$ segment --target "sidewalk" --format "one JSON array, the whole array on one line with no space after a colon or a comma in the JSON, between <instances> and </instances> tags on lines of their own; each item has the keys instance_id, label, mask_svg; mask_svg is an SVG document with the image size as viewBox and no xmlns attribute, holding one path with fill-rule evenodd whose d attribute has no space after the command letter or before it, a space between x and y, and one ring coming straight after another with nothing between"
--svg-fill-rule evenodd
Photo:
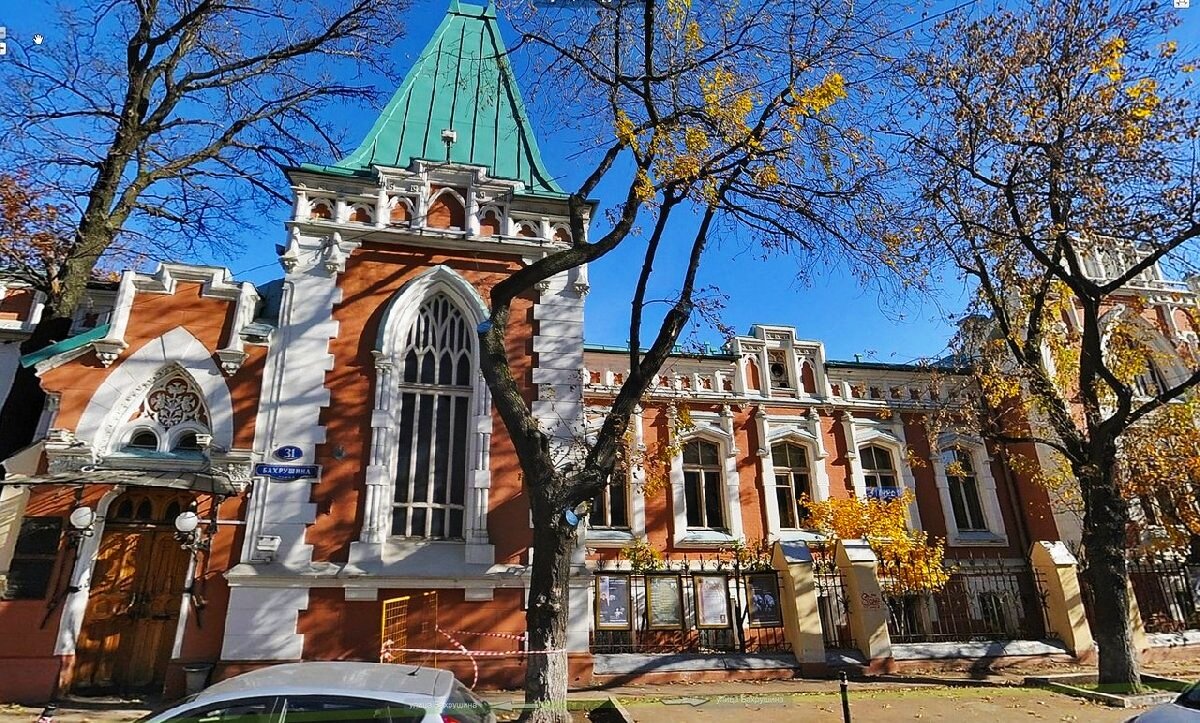
<instances>
[{"instance_id":1,"label":"sidewalk","mask_svg":"<svg viewBox=\"0 0 1200 723\"><path fill-rule=\"evenodd\" d=\"M910 676L891 678L855 680L848 683L852 720L873 723L920 720L947 721L979 720L992 721L1126 721L1136 710L1110 708L1046 691L1012 686L1015 676L995 676L976 681L963 678ZM729 723L752 720L756 723L782 723L796 720L842 722L838 680L798 680L619 686L600 690L571 691L569 697L572 701L617 699L635 721L670 721L674 723ZM114 699L65 701L56 717L56 723L124 723L144 715L152 704ZM514 717L523 697L520 691L484 692L483 696L496 706L501 717ZM41 708L0 705L0 723L33 723Z\"/></svg>"},{"instance_id":2,"label":"sidewalk","mask_svg":"<svg viewBox=\"0 0 1200 723\"><path fill-rule=\"evenodd\" d=\"M872 723L915 720L1062 721L1126 721L1135 711L1111 708L1039 690L1005 685L997 679L975 683L965 680L914 682L910 679L877 679L849 683L849 696L852 720ZM669 720L673 723L731 723L742 720L757 723L785 723L800 720L839 723L843 720L838 681L834 680L789 680L773 681L626 686L594 691L573 691L568 697L574 700L615 698L636 722ZM520 693L486 693L485 698L502 709L520 703Z\"/></svg>"}]
</instances>

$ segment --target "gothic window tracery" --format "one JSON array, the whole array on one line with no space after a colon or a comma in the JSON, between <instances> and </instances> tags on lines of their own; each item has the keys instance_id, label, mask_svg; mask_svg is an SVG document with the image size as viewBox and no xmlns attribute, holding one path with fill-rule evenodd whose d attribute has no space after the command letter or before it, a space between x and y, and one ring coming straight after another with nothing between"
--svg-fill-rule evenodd
<instances>
[{"instance_id":1,"label":"gothic window tracery","mask_svg":"<svg viewBox=\"0 0 1200 723\"><path fill-rule=\"evenodd\" d=\"M210 427L210 419L203 393L190 376L177 366L171 365L159 372L154 380L147 383L148 388L135 410L114 434L119 450L136 454L155 453L174 453L195 454L202 450L198 434L208 434Z\"/></svg>"},{"instance_id":2,"label":"gothic window tracery","mask_svg":"<svg viewBox=\"0 0 1200 723\"><path fill-rule=\"evenodd\" d=\"M444 294L439 293L424 301L405 341L400 368L399 454L396 472L391 534L401 537L436 539L461 539L463 535L474 354L473 330L461 310Z\"/></svg>"},{"instance_id":3,"label":"gothic window tracery","mask_svg":"<svg viewBox=\"0 0 1200 723\"><path fill-rule=\"evenodd\" d=\"M207 427L208 421L202 395L190 378L180 372L167 376L152 388L134 418L151 418L166 430L185 422L196 422Z\"/></svg>"}]
</instances>

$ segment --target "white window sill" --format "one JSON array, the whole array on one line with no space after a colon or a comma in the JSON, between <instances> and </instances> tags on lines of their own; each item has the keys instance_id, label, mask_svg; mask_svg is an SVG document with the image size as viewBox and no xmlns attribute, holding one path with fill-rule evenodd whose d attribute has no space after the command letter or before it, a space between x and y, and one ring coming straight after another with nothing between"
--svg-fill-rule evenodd
<instances>
[{"instance_id":1,"label":"white window sill","mask_svg":"<svg viewBox=\"0 0 1200 723\"><path fill-rule=\"evenodd\" d=\"M631 530L623 529L601 528L588 528L586 534L585 545L591 547L624 547L635 540Z\"/></svg>"},{"instance_id":2,"label":"white window sill","mask_svg":"<svg viewBox=\"0 0 1200 723\"><path fill-rule=\"evenodd\" d=\"M971 531L969 532L955 532L948 535L948 545L958 547L966 546L995 547L1008 546L1007 536L985 531Z\"/></svg>"},{"instance_id":3,"label":"white window sill","mask_svg":"<svg viewBox=\"0 0 1200 723\"><path fill-rule=\"evenodd\" d=\"M677 537L674 541L674 547L710 547L731 545L738 540L727 532L716 530L687 530L684 535Z\"/></svg>"},{"instance_id":4,"label":"white window sill","mask_svg":"<svg viewBox=\"0 0 1200 723\"><path fill-rule=\"evenodd\" d=\"M780 529L777 534L779 540L789 542L805 542L810 544L817 543L824 543L829 542L829 538L824 535L813 531L800 529Z\"/></svg>"}]
</instances>

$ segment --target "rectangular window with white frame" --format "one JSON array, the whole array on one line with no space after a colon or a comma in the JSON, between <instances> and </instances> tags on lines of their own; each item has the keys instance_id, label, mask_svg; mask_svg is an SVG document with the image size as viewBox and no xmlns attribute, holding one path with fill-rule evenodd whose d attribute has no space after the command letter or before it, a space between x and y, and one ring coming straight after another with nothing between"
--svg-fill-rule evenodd
<instances>
[{"instance_id":1,"label":"rectangular window with white frame","mask_svg":"<svg viewBox=\"0 0 1200 723\"><path fill-rule=\"evenodd\" d=\"M629 519L629 476L625 468L619 467L613 471L602 491L594 498L589 518L589 527L599 529L628 530L630 526Z\"/></svg>"},{"instance_id":2,"label":"rectangular window with white frame","mask_svg":"<svg viewBox=\"0 0 1200 723\"><path fill-rule=\"evenodd\" d=\"M779 513L779 525L781 529L799 529L804 523L807 513L802 504L803 497L811 495L810 470L806 448L787 442L775 444L771 448L771 453L774 475L775 494Z\"/></svg>"},{"instance_id":3,"label":"rectangular window with white frame","mask_svg":"<svg viewBox=\"0 0 1200 723\"><path fill-rule=\"evenodd\" d=\"M952 510L958 530L964 532L978 532L989 531L981 500L978 480L970 454L958 447L944 450L942 456L950 495Z\"/></svg>"},{"instance_id":4,"label":"rectangular window with white frame","mask_svg":"<svg viewBox=\"0 0 1200 723\"><path fill-rule=\"evenodd\" d=\"M724 483L718 445L704 440L696 439L685 443L682 456L687 528L692 529L706 529L725 530L727 525L724 512Z\"/></svg>"},{"instance_id":5,"label":"rectangular window with white frame","mask_svg":"<svg viewBox=\"0 0 1200 723\"><path fill-rule=\"evenodd\" d=\"M893 499L901 496L902 492L898 479L895 463L891 453L886 449L878 445L870 444L860 448L859 452L864 478L867 497L884 500Z\"/></svg>"}]
</instances>

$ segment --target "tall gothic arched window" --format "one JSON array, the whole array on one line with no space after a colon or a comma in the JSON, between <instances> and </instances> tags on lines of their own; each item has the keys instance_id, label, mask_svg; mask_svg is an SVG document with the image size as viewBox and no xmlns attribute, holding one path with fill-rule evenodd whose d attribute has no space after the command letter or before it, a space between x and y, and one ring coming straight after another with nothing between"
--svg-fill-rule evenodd
<instances>
[{"instance_id":1,"label":"tall gothic arched window","mask_svg":"<svg viewBox=\"0 0 1200 723\"><path fill-rule=\"evenodd\" d=\"M421 306L403 346L400 374L399 444L391 534L403 537L441 539L463 538L468 446L468 424L471 408L474 331L464 315L446 295L439 293L426 300Z\"/></svg>"}]
</instances>

